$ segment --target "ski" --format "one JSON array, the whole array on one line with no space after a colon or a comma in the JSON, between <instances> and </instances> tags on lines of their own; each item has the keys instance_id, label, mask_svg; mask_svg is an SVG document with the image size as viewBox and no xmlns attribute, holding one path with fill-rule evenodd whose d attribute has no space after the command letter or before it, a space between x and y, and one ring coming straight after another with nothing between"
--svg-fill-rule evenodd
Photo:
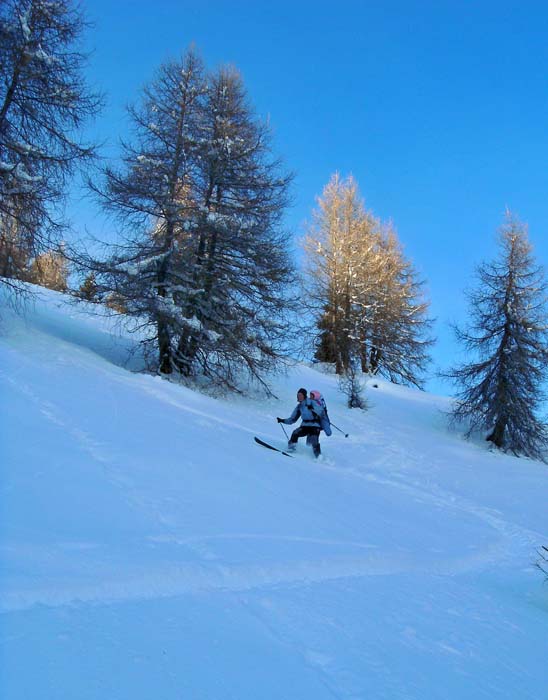
<instances>
[{"instance_id":1,"label":"ski","mask_svg":"<svg viewBox=\"0 0 548 700\"><path fill-rule=\"evenodd\" d=\"M257 437L254 437L255 442L260 445L264 447L281 453L286 456L290 457L294 457L291 454L268 443L264 441Z\"/></svg>"}]
</instances>

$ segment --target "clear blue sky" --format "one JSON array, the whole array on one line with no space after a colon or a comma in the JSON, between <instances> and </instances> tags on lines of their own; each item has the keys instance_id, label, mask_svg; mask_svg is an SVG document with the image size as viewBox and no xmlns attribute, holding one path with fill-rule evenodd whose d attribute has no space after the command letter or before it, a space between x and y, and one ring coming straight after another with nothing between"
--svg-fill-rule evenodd
<instances>
[{"instance_id":1,"label":"clear blue sky","mask_svg":"<svg viewBox=\"0 0 548 700\"><path fill-rule=\"evenodd\" d=\"M107 93L107 108L95 128L112 156L126 127L125 104L136 99L140 89L163 61L181 54L193 42L210 68L226 62L239 67L257 113L272 120L275 151L296 174L293 207L287 214L287 229L298 238L319 194L333 172L355 175L368 208L384 220L392 218L406 252L426 281L438 343L434 351L434 366L446 366L455 360L456 348L447 323L467 316L463 290L472 283L472 274L479 261L493 258L495 235L507 207L529 224L531 239L539 262L548 267L548 2L463 0L299 2L180 0L91 0L83 5L95 26L87 33L87 43L94 51L90 65L90 80ZM426 388L448 394L450 387L433 379Z\"/></svg>"}]
</instances>

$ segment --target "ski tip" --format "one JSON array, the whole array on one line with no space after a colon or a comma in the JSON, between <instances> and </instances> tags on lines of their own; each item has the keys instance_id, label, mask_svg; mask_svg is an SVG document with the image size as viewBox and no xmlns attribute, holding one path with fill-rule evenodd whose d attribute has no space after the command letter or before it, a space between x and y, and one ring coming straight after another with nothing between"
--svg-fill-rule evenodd
<instances>
[{"instance_id":1,"label":"ski tip","mask_svg":"<svg viewBox=\"0 0 548 700\"><path fill-rule=\"evenodd\" d=\"M280 453L284 455L292 458L294 456L293 455L281 449L274 446L255 436L254 439L256 443L266 448Z\"/></svg>"}]
</instances>

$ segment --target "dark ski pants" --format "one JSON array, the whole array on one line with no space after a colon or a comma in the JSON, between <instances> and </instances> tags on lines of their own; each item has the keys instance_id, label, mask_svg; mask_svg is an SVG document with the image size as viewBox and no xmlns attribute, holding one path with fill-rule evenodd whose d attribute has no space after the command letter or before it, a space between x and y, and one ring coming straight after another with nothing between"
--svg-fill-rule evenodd
<instances>
[{"instance_id":1,"label":"dark ski pants","mask_svg":"<svg viewBox=\"0 0 548 700\"><path fill-rule=\"evenodd\" d=\"M307 436L306 444L312 446L314 455L317 457L321 454L321 450L319 440L320 428L312 426L301 426L294 430L288 443L288 448L293 449L297 443L299 438Z\"/></svg>"}]
</instances>

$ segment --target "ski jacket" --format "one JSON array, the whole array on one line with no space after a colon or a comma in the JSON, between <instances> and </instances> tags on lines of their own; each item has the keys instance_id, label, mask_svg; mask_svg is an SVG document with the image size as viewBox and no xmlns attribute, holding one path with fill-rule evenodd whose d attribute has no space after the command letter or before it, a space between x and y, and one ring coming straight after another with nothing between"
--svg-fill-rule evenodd
<instances>
[{"instance_id":1,"label":"ski jacket","mask_svg":"<svg viewBox=\"0 0 548 700\"><path fill-rule=\"evenodd\" d=\"M286 419L282 419L281 423L288 424L294 424L300 417L302 420L302 426L316 427L321 428L321 420L324 412L324 409L316 402L308 398L297 404L290 417Z\"/></svg>"}]
</instances>

